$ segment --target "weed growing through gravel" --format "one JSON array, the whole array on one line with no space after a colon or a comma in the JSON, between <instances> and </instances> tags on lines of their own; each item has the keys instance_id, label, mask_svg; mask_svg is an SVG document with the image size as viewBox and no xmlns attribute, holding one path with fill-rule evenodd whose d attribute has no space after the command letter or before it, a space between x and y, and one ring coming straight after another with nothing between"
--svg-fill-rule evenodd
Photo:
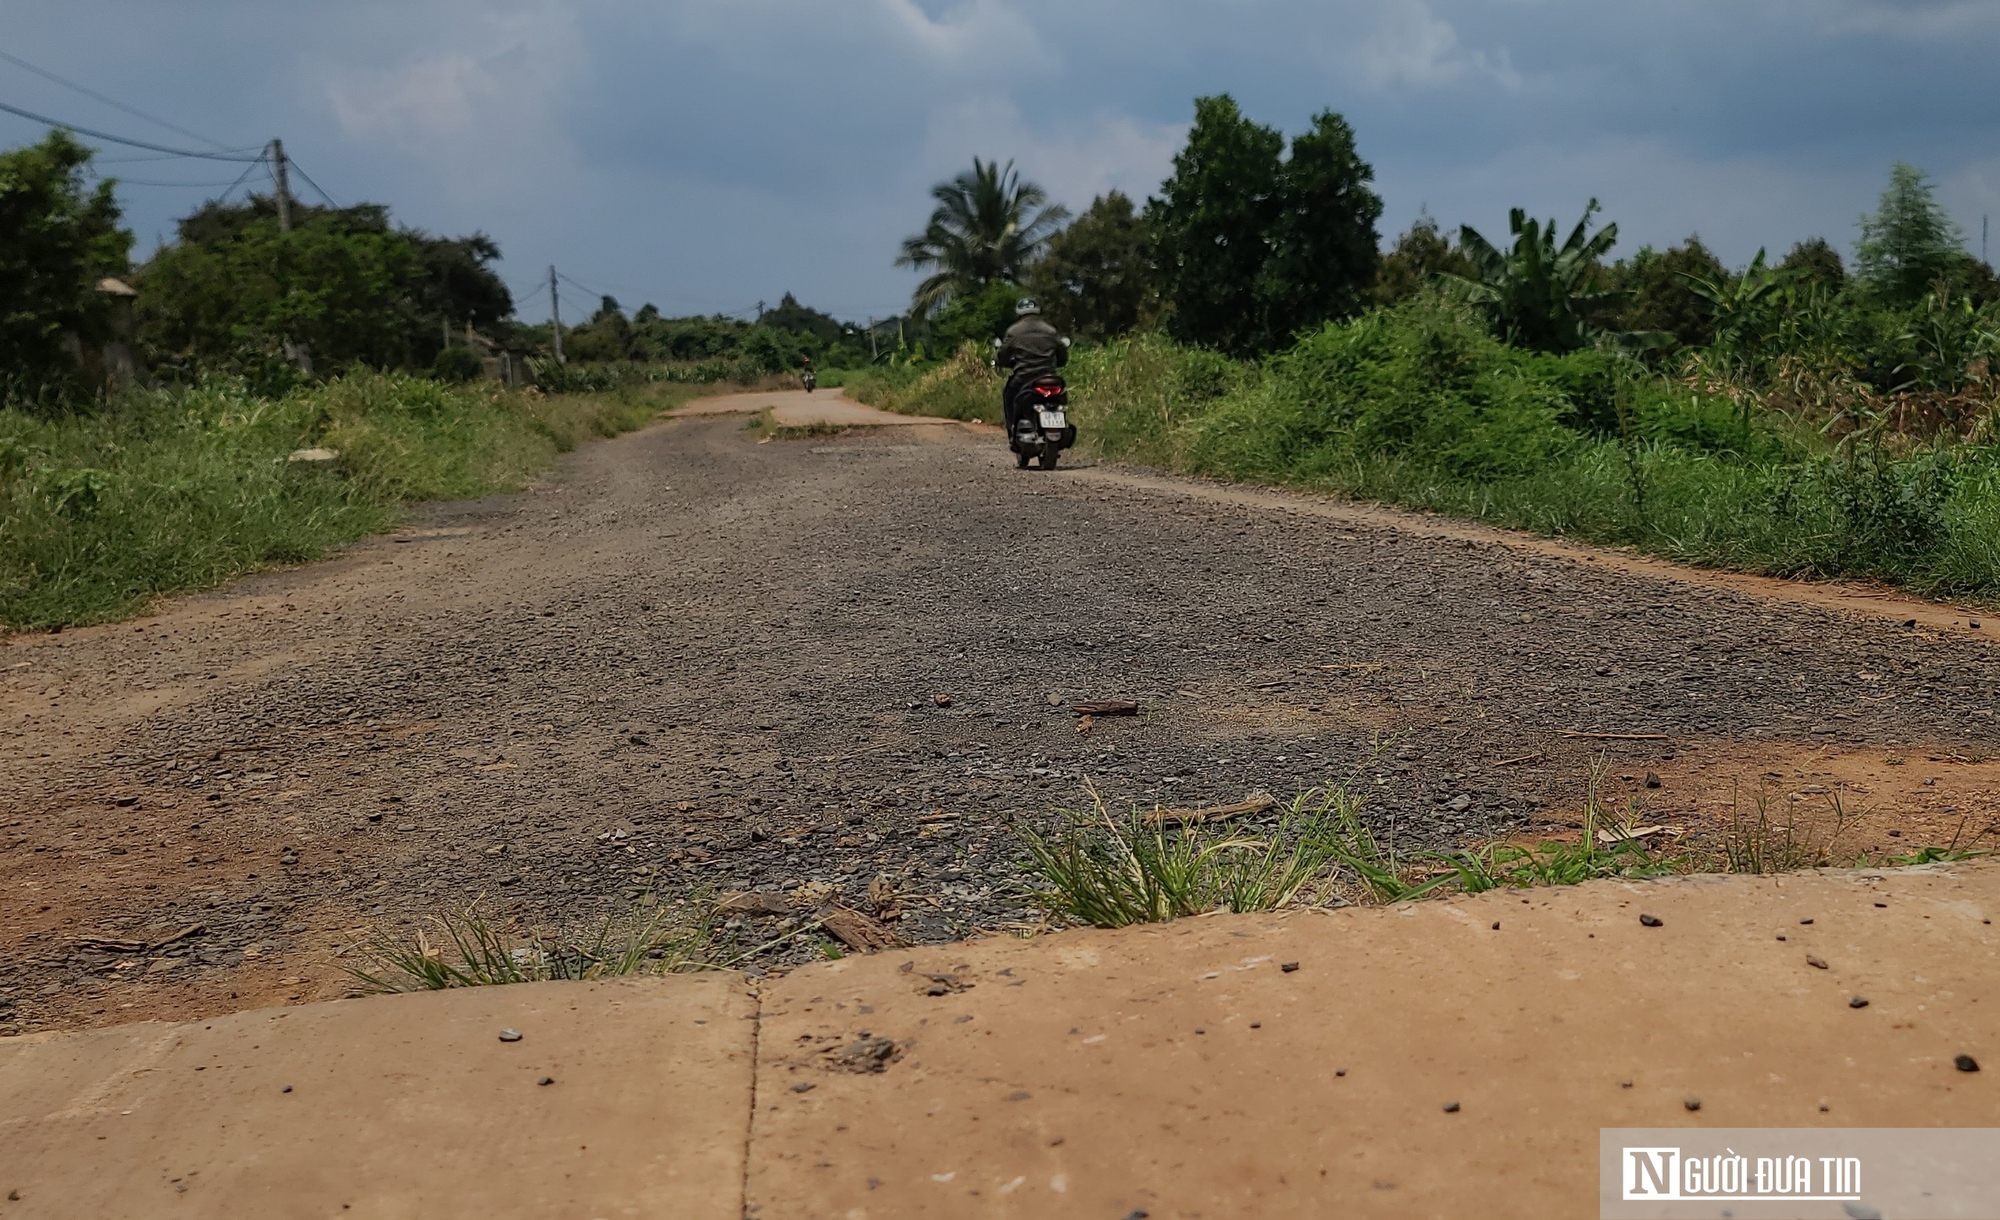
<instances>
[{"instance_id":1,"label":"weed growing through gravel","mask_svg":"<svg viewBox=\"0 0 2000 1220\"><path fill-rule=\"evenodd\" d=\"M1134 806L1116 818L1094 788L1088 816L1065 815L1071 822L1064 831L1046 834L1025 825L1017 829L1027 853L1031 900L1058 919L1109 928L1164 921L1220 909L1234 912L1269 911L1286 905L1327 875L1338 857L1335 824L1355 803L1343 790L1300 793L1267 835L1255 836L1204 825L1167 826Z\"/></svg>"},{"instance_id":2,"label":"weed growing through gravel","mask_svg":"<svg viewBox=\"0 0 2000 1220\"><path fill-rule=\"evenodd\" d=\"M690 921L673 917L665 907L657 908L643 921L608 919L586 940L565 941L552 937L511 938L497 928L477 901L460 910L444 912L435 917L437 937L421 929L412 943L381 939L367 949L371 966L347 968L366 992L390 993L556 980L578 980L693 971L708 968L713 933L707 915Z\"/></svg>"}]
</instances>

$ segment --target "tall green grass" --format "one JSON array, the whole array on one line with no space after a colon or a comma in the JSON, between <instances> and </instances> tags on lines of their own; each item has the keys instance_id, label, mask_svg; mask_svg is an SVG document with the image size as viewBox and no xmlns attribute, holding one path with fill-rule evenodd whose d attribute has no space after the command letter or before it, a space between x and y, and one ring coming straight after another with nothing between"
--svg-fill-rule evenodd
<instances>
[{"instance_id":1,"label":"tall green grass","mask_svg":"<svg viewBox=\"0 0 2000 1220\"><path fill-rule=\"evenodd\" d=\"M1557 357L1515 349L1492 337L1479 317L1440 298L1421 298L1304 336L1293 348L1258 364L1239 363L1146 333L1075 354L1069 370L1073 414L1085 453L1227 479L1287 485L1637 549L1680 561L1783 576L1870 576L1932 594L2000 601L2000 451L1954 439L1858 434L1840 440L1813 421L1666 378L1613 355L1588 351ZM965 404L998 400L991 374L964 352L953 362L880 397L890 410L964 416Z\"/></svg>"},{"instance_id":2,"label":"tall green grass","mask_svg":"<svg viewBox=\"0 0 2000 1220\"><path fill-rule=\"evenodd\" d=\"M649 386L590 396L547 396L480 383L457 387L398 374L357 373L275 399L257 397L236 381L213 380L197 388L135 392L93 414L46 418L0 410L0 628L25 629L103 621L131 613L157 594L204 588L255 567L302 562L393 522L402 504L515 490L583 440L636 428L693 389ZM337 451L331 463L290 462L289 453L314 446Z\"/></svg>"}]
</instances>

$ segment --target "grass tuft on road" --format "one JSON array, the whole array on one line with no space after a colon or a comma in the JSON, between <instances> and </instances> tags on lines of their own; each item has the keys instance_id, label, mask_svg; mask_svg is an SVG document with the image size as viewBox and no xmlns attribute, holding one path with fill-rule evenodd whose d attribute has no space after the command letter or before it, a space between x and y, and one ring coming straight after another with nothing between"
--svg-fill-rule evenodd
<instances>
[{"instance_id":1,"label":"grass tuft on road","mask_svg":"<svg viewBox=\"0 0 2000 1220\"><path fill-rule=\"evenodd\" d=\"M558 980L579 980L685 972L708 968L712 941L711 918L679 918L662 905L643 917L609 918L586 937L510 936L497 927L477 901L457 910L434 916L432 930L420 930L413 941L380 938L363 948L369 964L347 970L365 992L380 994Z\"/></svg>"},{"instance_id":2,"label":"grass tuft on road","mask_svg":"<svg viewBox=\"0 0 2000 1220\"><path fill-rule=\"evenodd\" d=\"M1211 824L1169 825L1135 806L1114 817L1094 788L1088 812L1058 811L1059 828L1015 827L1025 853L1026 897L1056 923L1115 928L1223 911L1245 913L1324 903L1393 904L1448 894L1565 886L1606 878L1646 878L1703 873L1764 875L1826 867L1897 867L1970 859L1990 854L1980 843L2000 831L1998 822L1967 836L1964 824L1949 843L1876 858L1842 849L1842 840L1866 818L1832 795L1823 817L1759 793L1749 814L1737 808L1727 824L1708 834L1654 846L1635 833L1634 809L1621 816L1598 801L1605 767L1600 759L1589 774L1581 832L1576 838L1526 843L1501 840L1452 851L1400 852L1369 828L1360 801L1343 787L1301 791L1267 831Z\"/></svg>"},{"instance_id":3,"label":"grass tuft on road","mask_svg":"<svg viewBox=\"0 0 2000 1220\"><path fill-rule=\"evenodd\" d=\"M406 503L516 491L583 440L630 431L699 390L691 386L633 386L602 394L549 396L482 383L454 386L401 374L360 371L274 399L255 396L239 381L215 378L195 388L132 392L98 412L49 419L0 410L0 629L33 629L100 622L131 614L156 595L202 589L252 569L309 561L344 543L390 526ZM288 454L317 447L337 453L331 461L289 461Z\"/></svg>"}]
</instances>

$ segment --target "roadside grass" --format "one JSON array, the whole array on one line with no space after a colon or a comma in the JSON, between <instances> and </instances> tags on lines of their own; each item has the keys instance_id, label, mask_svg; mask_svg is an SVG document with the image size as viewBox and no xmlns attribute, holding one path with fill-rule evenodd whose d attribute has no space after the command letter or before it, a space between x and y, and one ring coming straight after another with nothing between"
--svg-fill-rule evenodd
<instances>
[{"instance_id":1,"label":"roadside grass","mask_svg":"<svg viewBox=\"0 0 2000 1220\"><path fill-rule=\"evenodd\" d=\"M1502 840L1456 850L1400 853L1364 821L1361 801L1341 787L1301 791L1268 831L1201 823L1170 828L1136 806L1114 816L1093 788L1088 812L1057 811L1063 825L1050 831L1022 824L1014 829L1025 853L1024 896L1055 923L1114 928L1223 911L1246 913L1294 906L1356 903L1388 905L1449 894L1566 886L1604 878L1647 878L1704 873L1763 875L1825 867L1899 867L1969 859L1992 853L1981 842L2000 832L1999 820L1968 836L1964 822L1949 843L1875 857L1842 845L1865 817L1831 795L1825 816L1813 816L1762 791L1713 835L1654 846L1638 834L1632 811L1617 815L1598 800L1604 769L1601 759L1590 768L1581 833L1576 838L1524 843Z\"/></svg>"},{"instance_id":2,"label":"roadside grass","mask_svg":"<svg viewBox=\"0 0 2000 1220\"><path fill-rule=\"evenodd\" d=\"M681 973L711 968L713 945L712 907L700 901L691 905L703 914L690 918L656 906L645 917L608 918L592 933L581 937L511 936L497 928L479 902L433 916L433 930L420 929L412 941L380 937L361 949L369 963L345 968L363 991L378 994L557 980L583 980L649 974Z\"/></svg>"},{"instance_id":3,"label":"roadside grass","mask_svg":"<svg viewBox=\"0 0 2000 1220\"><path fill-rule=\"evenodd\" d=\"M990 354L970 341L942 363L921 369L904 366L868 370L864 373L849 373L842 381L846 394L865 404L893 412L999 424L1002 420L1000 398L1004 377L990 366Z\"/></svg>"},{"instance_id":4,"label":"roadside grass","mask_svg":"<svg viewBox=\"0 0 2000 1220\"><path fill-rule=\"evenodd\" d=\"M242 572L317 559L339 545L392 525L404 504L517 490L582 441L627 432L705 388L690 385L643 385L584 395L547 395L484 383L454 386L404 375L360 371L274 399L255 396L241 383L217 378L195 388L132 392L94 413L46 419L0 410L0 631L106 622L138 611L155 595L209 588ZM291 462L286 456L309 447L334 450L332 462Z\"/></svg>"},{"instance_id":5,"label":"roadside grass","mask_svg":"<svg viewBox=\"0 0 2000 1220\"><path fill-rule=\"evenodd\" d=\"M1147 332L1074 353L1068 372L1080 454L1229 480L1286 486L1643 551L1679 562L1787 577L1870 577L1924 593L2000 603L2000 447L1945 434L1917 436L1779 409L1744 391L1668 376L1595 350L1556 356L1515 349L1488 335L1484 321L1461 306L1428 296L1302 335L1294 347L1256 362L1239 362ZM848 392L886 410L970 419L997 419L998 378L970 345L930 372L858 380Z\"/></svg>"}]
</instances>

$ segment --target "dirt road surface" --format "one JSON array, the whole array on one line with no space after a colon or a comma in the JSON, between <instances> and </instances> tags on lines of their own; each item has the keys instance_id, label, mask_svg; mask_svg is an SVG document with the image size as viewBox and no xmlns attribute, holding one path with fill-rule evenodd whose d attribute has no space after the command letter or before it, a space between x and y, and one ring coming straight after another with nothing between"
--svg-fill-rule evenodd
<instances>
[{"instance_id":1,"label":"dirt road surface","mask_svg":"<svg viewBox=\"0 0 2000 1220\"><path fill-rule=\"evenodd\" d=\"M1994 622L1856 593L1834 606L1766 582L1707 577L1395 513L1110 468L1018 472L990 430L939 423L761 443L741 414L695 414L585 448L529 493L432 507L331 561L245 580L130 623L8 640L0 666L0 1032L195 1015L344 994L353 943L376 932L408 936L427 915L477 897L524 926L557 927L695 893L830 883L851 903L880 875L907 897L899 935L930 942L1025 921L1008 822L1085 802L1085 778L1114 802L1194 804L1345 781L1367 796L1370 823L1406 851L1574 825L1592 758L1603 757L1606 803L1696 830L1764 797L1772 808L1867 810L1845 847L1885 851L1975 834L1995 816ZM1080 724L1069 702L1136 699L1145 714ZM801 940L757 960L787 965L817 951ZM728 932L747 944L773 933L754 921Z\"/></svg>"}]
</instances>

